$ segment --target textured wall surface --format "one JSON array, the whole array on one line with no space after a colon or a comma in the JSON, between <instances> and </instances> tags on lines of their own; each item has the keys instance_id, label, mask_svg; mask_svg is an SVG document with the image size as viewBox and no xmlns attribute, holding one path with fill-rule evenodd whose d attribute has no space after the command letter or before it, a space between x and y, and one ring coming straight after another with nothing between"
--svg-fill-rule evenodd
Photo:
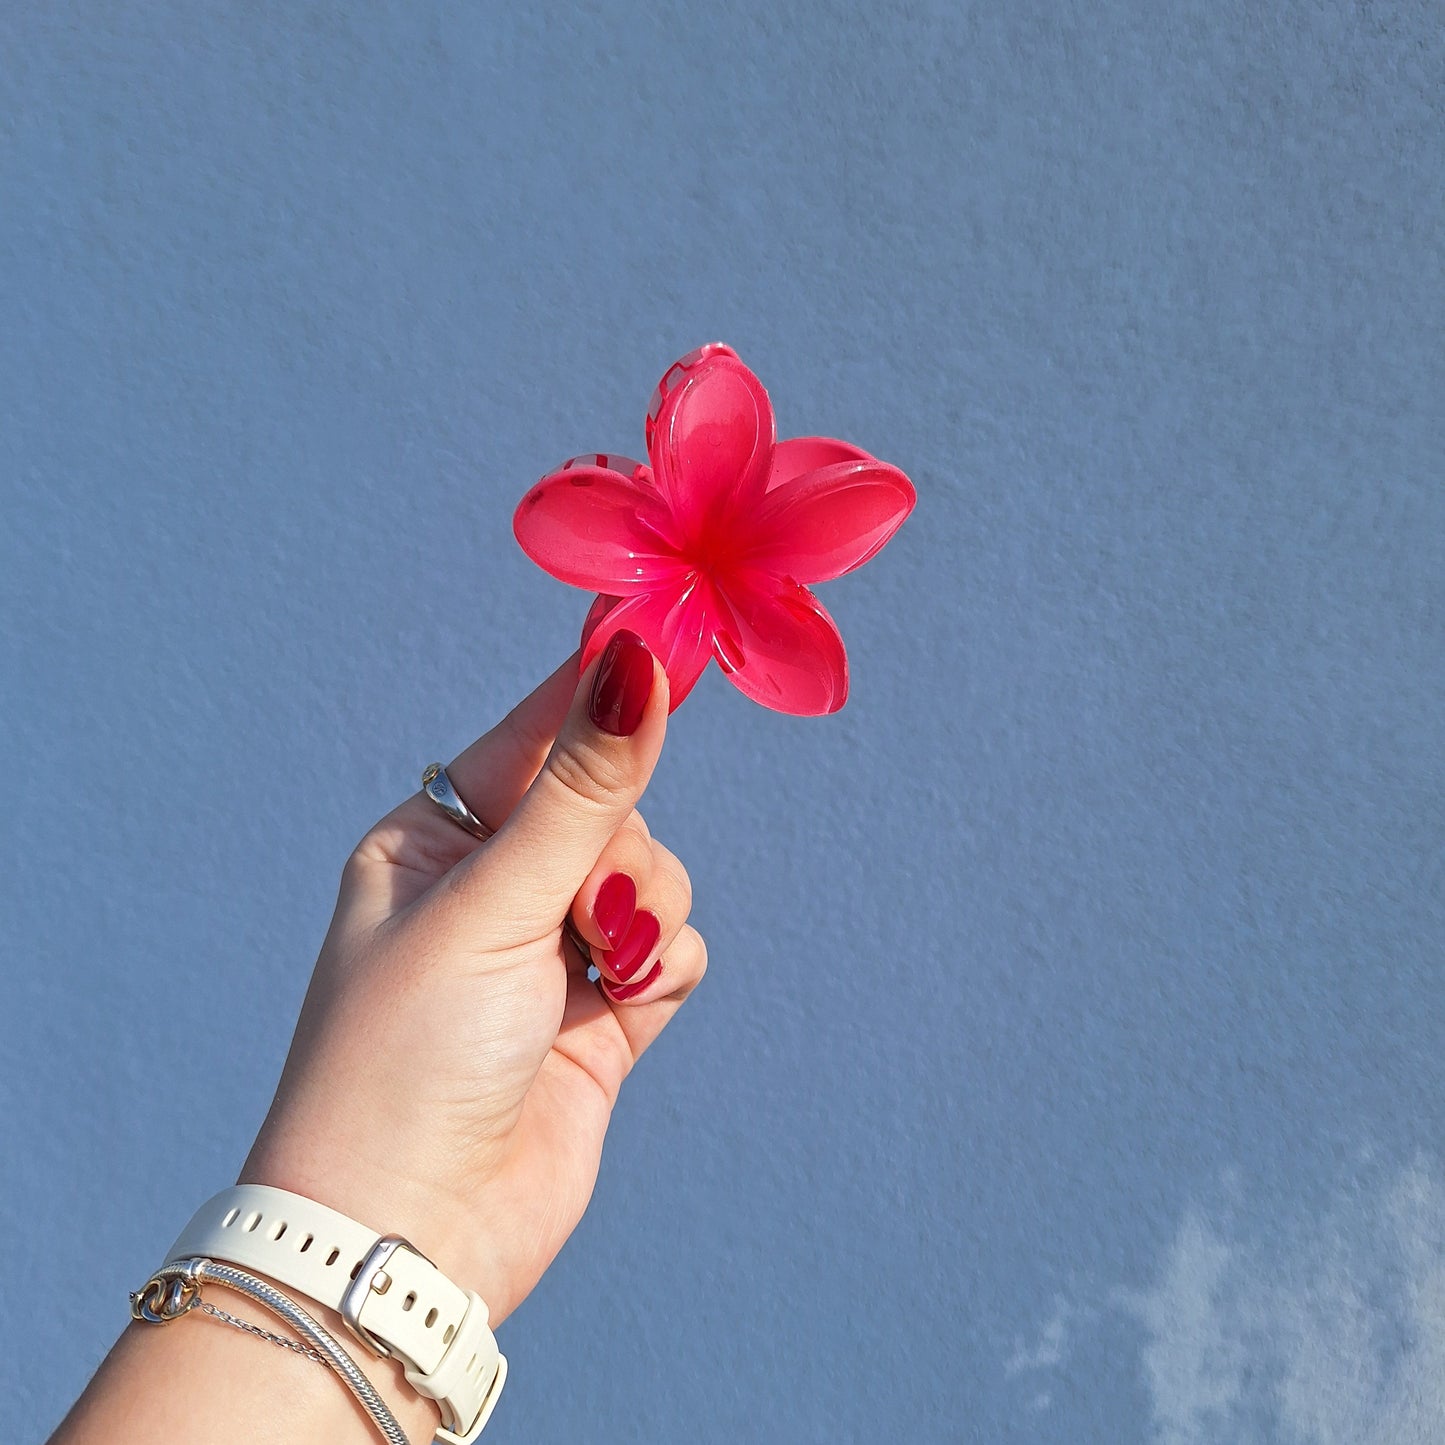
<instances>
[{"instance_id":1,"label":"textured wall surface","mask_svg":"<svg viewBox=\"0 0 1445 1445\"><path fill-rule=\"evenodd\" d=\"M650 388L671 360L707 338L731 341L770 387L783 433L843 434L906 468L921 490L915 518L874 563L821 592L851 648L853 699L829 721L766 714L711 673L677 716L646 810L693 871L711 973L624 1091L591 1212L539 1289L502 1330L514 1373L487 1442L1438 1441L1445 1437L1445 643L1445 44L1435 3L847 3L683 5L172 4L0 6L0 986L3 990L0 1435L35 1440L57 1420L125 1319L125 1298L202 1197L231 1180L266 1107L348 849L433 758L457 751L571 650L587 599L534 569L511 540L510 512L527 484L585 448L637 452Z\"/></svg>"}]
</instances>

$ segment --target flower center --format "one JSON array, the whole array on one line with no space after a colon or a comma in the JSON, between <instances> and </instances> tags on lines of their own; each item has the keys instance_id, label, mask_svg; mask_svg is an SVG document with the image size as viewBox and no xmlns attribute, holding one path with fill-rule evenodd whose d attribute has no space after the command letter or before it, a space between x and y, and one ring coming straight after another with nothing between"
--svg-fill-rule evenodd
<instances>
[{"instance_id":1,"label":"flower center","mask_svg":"<svg viewBox=\"0 0 1445 1445\"><path fill-rule=\"evenodd\" d=\"M744 529L739 526L737 518L724 513L715 515L688 539L680 550L686 562L721 590L725 590L735 575L744 552Z\"/></svg>"}]
</instances>

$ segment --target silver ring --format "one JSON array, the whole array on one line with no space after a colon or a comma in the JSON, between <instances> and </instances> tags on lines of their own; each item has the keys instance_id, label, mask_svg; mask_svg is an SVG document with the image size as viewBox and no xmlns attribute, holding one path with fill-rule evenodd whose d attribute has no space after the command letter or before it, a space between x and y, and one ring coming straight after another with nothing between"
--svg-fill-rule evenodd
<instances>
[{"instance_id":1,"label":"silver ring","mask_svg":"<svg viewBox=\"0 0 1445 1445\"><path fill-rule=\"evenodd\" d=\"M440 763L430 763L422 773L422 787L424 792L450 819L475 837L484 841L493 836L493 831L480 821L462 799ZM563 924L564 932L588 964L595 966L589 944L577 929L569 913Z\"/></svg>"},{"instance_id":2,"label":"silver ring","mask_svg":"<svg viewBox=\"0 0 1445 1445\"><path fill-rule=\"evenodd\" d=\"M492 831L478 819L460 797L441 763L430 763L422 774L422 790L456 823L477 838L485 840L492 836Z\"/></svg>"}]
</instances>

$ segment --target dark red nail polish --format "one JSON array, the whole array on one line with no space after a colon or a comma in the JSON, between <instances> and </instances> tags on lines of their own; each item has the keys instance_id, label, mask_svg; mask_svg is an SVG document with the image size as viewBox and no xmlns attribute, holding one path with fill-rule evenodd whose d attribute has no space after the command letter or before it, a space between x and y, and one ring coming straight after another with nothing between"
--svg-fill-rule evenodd
<instances>
[{"instance_id":1,"label":"dark red nail polish","mask_svg":"<svg viewBox=\"0 0 1445 1445\"><path fill-rule=\"evenodd\" d=\"M630 736L640 724L653 685L653 656L640 636L628 630L619 630L608 643L602 654L589 700L589 716L596 727L616 736Z\"/></svg>"},{"instance_id":2,"label":"dark red nail polish","mask_svg":"<svg viewBox=\"0 0 1445 1445\"><path fill-rule=\"evenodd\" d=\"M662 970L662 960L659 959L643 979L637 982L618 986L613 985L603 977L601 981L605 992L609 998L615 1001L624 1001L639 994L648 987L659 977Z\"/></svg>"},{"instance_id":3,"label":"dark red nail polish","mask_svg":"<svg viewBox=\"0 0 1445 1445\"><path fill-rule=\"evenodd\" d=\"M593 918L611 948L616 949L623 941L632 922L636 908L637 894L635 882L629 875L618 871L607 877L598 890L593 909Z\"/></svg>"},{"instance_id":4,"label":"dark red nail polish","mask_svg":"<svg viewBox=\"0 0 1445 1445\"><path fill-rule=\"evenodd\" d=\"M645 909L637 911L631 925L618 946L604 955L603 960L608 970L624 983L634 975L652 952L660 935L660 922L656 915Z\"/></svg>"}]
</instances>

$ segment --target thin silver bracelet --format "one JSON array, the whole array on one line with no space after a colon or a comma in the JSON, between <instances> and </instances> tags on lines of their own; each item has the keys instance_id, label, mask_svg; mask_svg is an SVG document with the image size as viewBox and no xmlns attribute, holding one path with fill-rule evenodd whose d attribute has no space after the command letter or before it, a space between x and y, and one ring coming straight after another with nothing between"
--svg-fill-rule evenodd
<instances>
[{"instance_id":1,"label":"thin silver bracelet","mask_svg":"<svg viewBox=\"0 0 1445 1445\"><path fill-rule=\"evenodd\" d=\"M162 1266L141 1289L129 1295L132 1318L149 1323L167 1323L197 1308L241 1329L303 1354L331 1368L358 1400L388 1445L410 1445L407 1438L394 1416L354 1360L335 1338L297 1303L265 1280L233 1266L203 1258L193 1258ZM292 1341L230 1315L201 1299L201 1284L214 1283L243 1293L290 1325L306 1344Z\"/></svg>"}]
</instances>

